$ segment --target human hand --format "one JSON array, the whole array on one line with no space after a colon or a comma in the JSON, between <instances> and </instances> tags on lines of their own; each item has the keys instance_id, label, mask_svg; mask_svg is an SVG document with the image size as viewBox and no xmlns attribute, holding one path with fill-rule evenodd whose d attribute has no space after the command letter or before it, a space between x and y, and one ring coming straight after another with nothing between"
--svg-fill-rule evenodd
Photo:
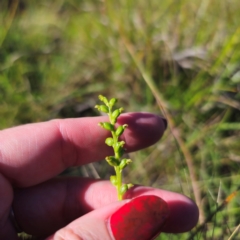
<instances>
[{"instance_id":1,"label":"human hand","mask_svg":"<svg viewBox=\"0 0 240 240\"><path fill-rule=\"evenodd\" d=\"M41 239L85 239L90 240L127 239L150 239L161 232L167 232L178 233L190 230L196 223L198 219L198 210L194 202L180 194L142 186L135 186L127 192L126 197L134 200L117 201L116 190L109 181L72 177L57 177L57 175L69 167L82 165L102 159L113 151L103 142L109 133L97 125L99 121L106 121L108 117L55 120L47 122L25 125L0 131L0 239L6 239L13 240L17 239L17 232L10 217L11 208L13 209L16 221L21 229L30 234L37 236ZM118 118L120 124L129 124L122 137L126 143L125 147L128 152L135 151L153 144L160 139L165 129L163 119L154 115L146 113L127 113ZM148 229L145 235L140 235L140 229ZM138 206L146 206L140 211L136 210ZM135 222L130 221L135 216ZM149 227L146 221L150 223Z\"/></svg>"}]
</instances>

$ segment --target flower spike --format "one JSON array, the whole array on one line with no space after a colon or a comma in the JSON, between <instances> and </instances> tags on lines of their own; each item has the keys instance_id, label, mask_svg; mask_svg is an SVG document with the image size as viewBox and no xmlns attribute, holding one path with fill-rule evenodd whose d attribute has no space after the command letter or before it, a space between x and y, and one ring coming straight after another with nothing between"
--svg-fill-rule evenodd
<instances>
[{"instance_id":1,"label":"flower spike","mask_svg":"<svg viewBox=\"0 0 240 240\"><path fill-rule=\"evenodd\" d=\"M115 168L116 175L110 177L111 183L116 187L119 201L123 199L123 195L127 192L127 190L133 186L131 183L127 184L122 184L122 171L126 166L132 162L132 160L127 158L121 159L124 152L124 148L123 147L125 143L124 141L119 141L119 138L127 127L127 124L115 126L118 118L123 111L123 108L113 109L114 106L118 99L114 98L108 100L104 95L99 95L99 100L103 102L106 105L96 105L95 107L98 111L103 112L108 114L110 122L100 122L98 125L107 130L111 132L112 137L108 137L105 141L106 145L113 148L114 152L114 156L107 156L106 159L107 163Z\"/></svg>"}]
</instances>

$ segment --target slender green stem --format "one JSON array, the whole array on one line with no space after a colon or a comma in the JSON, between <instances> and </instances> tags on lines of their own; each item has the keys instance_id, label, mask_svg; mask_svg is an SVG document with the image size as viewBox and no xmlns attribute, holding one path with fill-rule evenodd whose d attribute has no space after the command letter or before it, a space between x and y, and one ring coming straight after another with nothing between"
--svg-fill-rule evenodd
<instances>
[{"instance_id":1,"label":"slender green stem","mask_svg":"<svg viewBox=\"0 0 240 240\"><path fill-rule=\"evenodd\" d=\"M114 168L116 173L117 183L117 190L118 200L122 200L123 196L121 193L122 179L121 170L119 166L118 166ZM115 132L112 131L111 134L112 132L113 141L114 139L114 143L115 145L118 141L118 138L115 133ZM118 155L117 152L117 150L116 152L114 148L115 156L115 158L118 160L120 160Z\"/></svg>"},{"instance_id":2,"label":"slender green stem","mask_svg":"<svg viewBox=\"0 0 240 240\"><path fill-rule=\"evenodd\" d=\"M121 171L119 167L115 167L115 169L117 180L117 186L118 200L122 200L123 196L123 194L122 196L120 189L121 191L122 182L122 178Z\"/></svg>"}]
</instances>

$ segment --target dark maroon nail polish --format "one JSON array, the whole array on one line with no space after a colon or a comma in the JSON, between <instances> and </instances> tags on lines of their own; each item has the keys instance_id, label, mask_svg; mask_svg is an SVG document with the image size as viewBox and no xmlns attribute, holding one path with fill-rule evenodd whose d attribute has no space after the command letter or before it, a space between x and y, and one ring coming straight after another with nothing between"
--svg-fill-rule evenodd
<instances>
[{"instance_id":1,"label":"dark maroon nail polish","mask_svg":"<svg viewBox=\"0 0 240 240\"><path fill-rule=\"evenodd\" d=\"M167 119L163 117L160 118L163 120L165 128L165 131L167 129L168 125Z\"/></svg>"},{"instance_id":2,"label":"dark maroon nail polish","mask_svg":"<svg viewBox=\"0 0 240 240\"><path fill-rule=\"evenodd\" d=\"M149 240L161 233L161 229L169 215L169 211L167 203L162 199L156 196L152 195L145 195L133 199L127 203L111 216L110 220L110 224L111 230L115 240L129 240L127 239L136 240Z\"/></svg>"}]
</instances>

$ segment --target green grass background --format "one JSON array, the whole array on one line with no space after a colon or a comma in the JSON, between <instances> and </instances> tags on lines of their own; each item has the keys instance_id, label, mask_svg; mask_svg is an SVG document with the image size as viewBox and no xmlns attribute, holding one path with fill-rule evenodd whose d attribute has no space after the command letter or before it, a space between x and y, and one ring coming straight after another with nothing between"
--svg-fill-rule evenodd
<instances>
[{"instance_id":1,"label":"green grass background","mask_svg":"<svg viewBox=\"0 0 240 240\"><path fill-rule=\"evenodd\" d=\"M151 0L147 1L119 0L87 0L40 0L2 0L0 6L0 129L26 123L44 121L55 118L94 116L98 114L93 107L98 101L97 96L101 94L119 99L119 106L123 106L126 111L147 111L166 116L169 122L169 127L161 141L148 149L130 154L134 162L125 172L125 180L151 186L180 192L192 198L198 203L201 213L199 228L195 228L192 232L184 234L163 234L157 239L240 239L240 199L238 195L240 162L240 92L240 0ZM104 162L87 165L80 169L71 169L70 173L84 176L108 178L112 169ZM232 192L237 194L221 210L212 214Z\"/></svg>"}]
</instances>

